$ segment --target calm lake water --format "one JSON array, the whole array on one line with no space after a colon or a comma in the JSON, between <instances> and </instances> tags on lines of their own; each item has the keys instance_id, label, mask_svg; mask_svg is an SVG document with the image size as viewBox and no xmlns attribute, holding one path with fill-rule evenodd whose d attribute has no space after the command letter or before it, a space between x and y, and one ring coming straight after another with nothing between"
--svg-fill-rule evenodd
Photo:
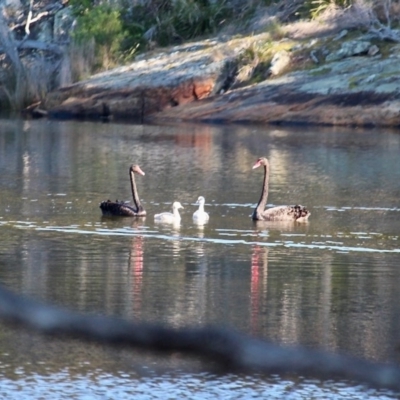
<instances>
[{"instance_id":1,"label":"calm lake water","mask_svg":"<svg viewBox=\"0 0 400 400\"><path fill-rule=\"evenodd\" d=\"M400 133L382 130L323 129L314 127L288 128L190 125L166 126L143 126L78 122L4 120L0 120L0 282L13 290L43 301L88 313L99 313L149 321L159 321L175 327L219 324L284 344L298 344L346 353L376 361L399 363L400 301ZM201 364L177 355L160 357L72 341L50 340L37 335L0 326L0 398L104 399L229 398L341 399L398 398L393 392L377 391L342 381L323 382L296 378L212 374ZM269 205L303 203L311 212L309 224L255 224L249 219L261 191L263 170L250 168L259 156L268 156L271 166ZM135 178L147 215L146 219L102 218L98 203L107 199L131 200L128 166L137 162L147 175ZM156 225L152 216L159 211L169 211L175 199L184 205L180 226ZM192 217L198 195L204 195L211 221L202 228L193 224Z\"/></svg>"}]
</instances>

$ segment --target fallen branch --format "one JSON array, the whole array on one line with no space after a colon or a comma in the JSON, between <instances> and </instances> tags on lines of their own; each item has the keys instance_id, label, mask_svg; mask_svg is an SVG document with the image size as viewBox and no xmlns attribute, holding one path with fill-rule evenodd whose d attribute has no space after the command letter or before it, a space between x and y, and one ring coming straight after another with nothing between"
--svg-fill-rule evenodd
<instances>
[{"instance_id":1,"label":"fallen branch","mask_svg":"<svg viewBox=\"0 0 400 400\"><path fill-rule=\"evenodd\" d=\"M208 359L218 363L225 371L259 372L268 374L293 373L322 379L343 378L362 382L374 387L382 387L394 390L400 390L400 368L396 366L379 364L352 357L298 347L284 347L244 335L227 329L211 327L174 329L162 325L132 322L112 317L85 315L42 304L15 294L0 286L0 319L6 322L36 331L43 334L77 338L93 342L101 342L116 346L126 346L158 352L172 352L177 351Z\"/></svg>"},{"instance_id":2,"label":"fallen branch","mask_svg":"<svg viewBox=\"0 0 400 400\"><path fill-rule=\"evenodd\" d=\"M29 17L29 12L27 19L14 25L9 29L12 31L22 28L24 28L26 33L26 26L30 27L30 25L31 25L42 20L42 19L53 15L58 11L64 7L63 5L59 3L53 4L49 4L43 9L44 11L39 12L34 18L33 16L33 12L36 11L31 2L30 10L31 14ZM18 19L22 19L23 15L22 17Z\"/></svg>"}]
</instances>

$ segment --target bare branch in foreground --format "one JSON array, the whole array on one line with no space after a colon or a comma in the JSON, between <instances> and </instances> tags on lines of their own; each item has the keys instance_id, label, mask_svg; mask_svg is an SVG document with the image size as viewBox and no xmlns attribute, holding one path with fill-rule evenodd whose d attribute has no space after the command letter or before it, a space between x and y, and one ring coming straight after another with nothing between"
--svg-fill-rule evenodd
<instances>
[{"instance_id":1,"label":"bare branch in foreground","mask_svg":"<svg viewBox=\"0 0 400 400\"><path fill-rule=\"evenodd\" d=\"M324 379L341 378L362 382L374 387L382 387L394 390L400 390L400 366L379 364L352 357L298 347L284 347L238 333L227 329L211 327L175 329L156 324L138 323L111 317L84 315L43 304L15 294L0 286L0 318L5 322L18 325L22 327L35 330L43 334L77 338L93 342L101 342L116 346L129 346L134 348L160 352L169 352L178 351L211 360L217 363L226 371L256 372L276 374L285 373L295 373L305 376Z\"/></svg>"}]
</instances>

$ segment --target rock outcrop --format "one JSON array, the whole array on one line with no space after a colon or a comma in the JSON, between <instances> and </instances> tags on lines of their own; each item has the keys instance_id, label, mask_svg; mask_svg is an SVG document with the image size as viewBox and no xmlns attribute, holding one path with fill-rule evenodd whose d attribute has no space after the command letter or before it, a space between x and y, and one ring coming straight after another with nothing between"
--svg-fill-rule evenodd
<instances>
[{"instance_id":1,"label":"rock outcrop","mask_svg":"<svg viewBox=\"0 0 400 400\"><path fill-rule=\"evenodd\" d=\"M384 59L379 56L372 57L367 55L371 45L363 47L363 56L348 56L338 61L330 62L312 69L293 72L268 79L258 85L222 92L228 87L235 69L235 58L242 48L236 44L233 50L227 50L226 46L210 41L176 49L169 53L136 62L130 65L97 75L88 80L63 88L49 96L46 105L53 117L106 119L110 118L162 123L166 121L233 122L286 124L311 124L365 126L400 126L400 78L397 54ZM360 49L354 41L350 45L340 47Z\"/></svg>"},{"instance_id":2,"label":"rock outcrop","mask_svg":"<svg viewBox=\"0 0 400 400\"><path fill-rule=\"evenodd\" d=\"M48 95L45 106L53 117L70 118L102 118L127 119L139 121L143 121L145 117L154 113L179 106L214 95L226 89L235 72L235 61L244 44L231 47L214 40L207 40L200 43L188 44L174 48L167 52L145 57L129 65L95 75L89 79L60 89Z\"/></svg>"},{"instance_id":3,"label":"rock outcrop","mask_svg":"<svg viewBox=\"0 0 400 400\"><path fill-rule=\"evenodd\" d=\"M342 125L357 126L400 126L400 67L395 59L373 60L366 56L347 59L331 63L312 70L293 72L275 79L269 79L260 84L230 92L198 102L192 103L178 109L169 110L149 116L148 121L161 122L168 120L174 120L208 122L230 122L253 123Z\"/></svg>"},{"instance_id":4,"label":"rock outcrop","mask_svg":"<svg viewBox=\"0 0 400 400\"><path fill-rule=\"evenodd\" d=\"M346 41L346 34L338 37L320 41L314 40L304 45L294 45L292 51L279 50L269 70L269 78L258 84L242 88L229 90L237 72L240 55L262 36L224 42L211 40L179 46L169 51L139 60L129 65L96 75L87 80L62 88L48 96L45 105L51 116L66 118L123 119L144 122L156 122L173 121L271 123L371 126L400 126L400 74L399 55L395 44L389 56L382 57L378 45L363 37ZM305 57L314 62L314 68L285 73L288 67L293 68L294 59ZM327 50L329 43L337 42L336 49Z\"/></svg>"}]
</instances>

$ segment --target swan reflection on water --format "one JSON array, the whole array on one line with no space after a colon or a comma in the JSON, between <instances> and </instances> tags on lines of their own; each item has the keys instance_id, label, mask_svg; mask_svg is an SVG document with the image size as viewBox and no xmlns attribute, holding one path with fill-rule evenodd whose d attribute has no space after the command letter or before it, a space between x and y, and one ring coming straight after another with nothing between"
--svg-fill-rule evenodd
<instances>
[{"instance_id":1,"label":"swan reflection on water","mask_svg":"<svg viewBox=\"0 0 400 400\"><path fill-rule=\"evenodd\" d=\"M166 248L168 248L172 242L172 253L175 258L180 256L182 238L180 232L181 228L181 224L180 220L175 220L167 222L165 221L158 221L154 220L155 227L162 236L169 239L165 243Z\"/></svg>"},{"instance_id":2,"label":"swan reflection on water","mask_svg":"<svg viewBox=\"0 0 400 400\"><path fill-rule=\"evenodd\" d=\"M175 222L170 225L172 237L172 252L174 257L176 258L180 257L181 249L181 242L180 229L181 227L180 222Z\"/></svg>"},{"instance_id":3,"label":"swan reflection on water","mask_svg":"<svg viewBox=\"0 0 400 400\"><path fill-rule=\"evenodd\" d=\"M144 259L144 235L146 232L145 218L138 219L134 218L129 219L116 216L102 216L101 221L102 227L106 229L111 234L122 234L129 237L130 244L124 271L127 275L127 280L129 288L129 296L131 304L130 312L132 317L140 317L142 312L142 291L143 281Z\"/></svg>"},{"instance_id":4,"label":"swan reflection on water","mask_svg":"<svg viewBox=\"0 0 400 400\"><path fill-rule=\"evenodd\" d=\"M202 259L205 253L205 242L202 240L198 240L197 242L196 240L194 247L194 251L199 259ZM204 239L204 224L195 224L197 231L194 235L199 239Z\"/></svg>"},{"instance_id":5,"label":"swan reflection on water","mask_svg":"<svg viewBox=\"0 0 400 400\"><path fill-rule=\"evenodd\" d=\"M251 268L250 303L250 319L251 333L256 335L260 333L261 329L260 330L259 318L260 314L264 312L261 308L264 303L262 300L267 297L268 255L269 250L266 246L252 245Z\"/></svg>"},{"instance_id":6,"label":"swan reflection on water","mask_svg":"<svg viewBox=\"0 0 400 400\"><path fill-rule=\"evenodd\" d=\"M253 221L253 226L256 232L261 233L267 231L271 231L292 232L307 232L309 226L309 222L297 223L290 221Z\"/></svg>"},{"instance_id":7,"label":"swan reflection on water","mask_svg":"<svg viewBox=\"0 0 400 400\"><path fill-rule=\"evenodd\" d=\"M134 218L135 219L127 218L121 218L118 216L102 215L100 219L102 226L107 229L111 231L123 229L128 229L136 232L137 230L142 231L146 226L145 224L146 218L144 217L138 219Z\"/></svg>"},{"instance_id":8,"label":"swan reflection on water","mask_svg":"<svg viewBox=\"0 0 400 400\"><path fill-rule=\"evenodd\" d=\"M142 308L142 294L143 278L144 256L144 239L142 235L138 235L133 237L130 249L128 263L129 268L128 277L131 289L132 301L132 309L133 315L136 319L141 316Z\"/></svg>"}]
</instances>

